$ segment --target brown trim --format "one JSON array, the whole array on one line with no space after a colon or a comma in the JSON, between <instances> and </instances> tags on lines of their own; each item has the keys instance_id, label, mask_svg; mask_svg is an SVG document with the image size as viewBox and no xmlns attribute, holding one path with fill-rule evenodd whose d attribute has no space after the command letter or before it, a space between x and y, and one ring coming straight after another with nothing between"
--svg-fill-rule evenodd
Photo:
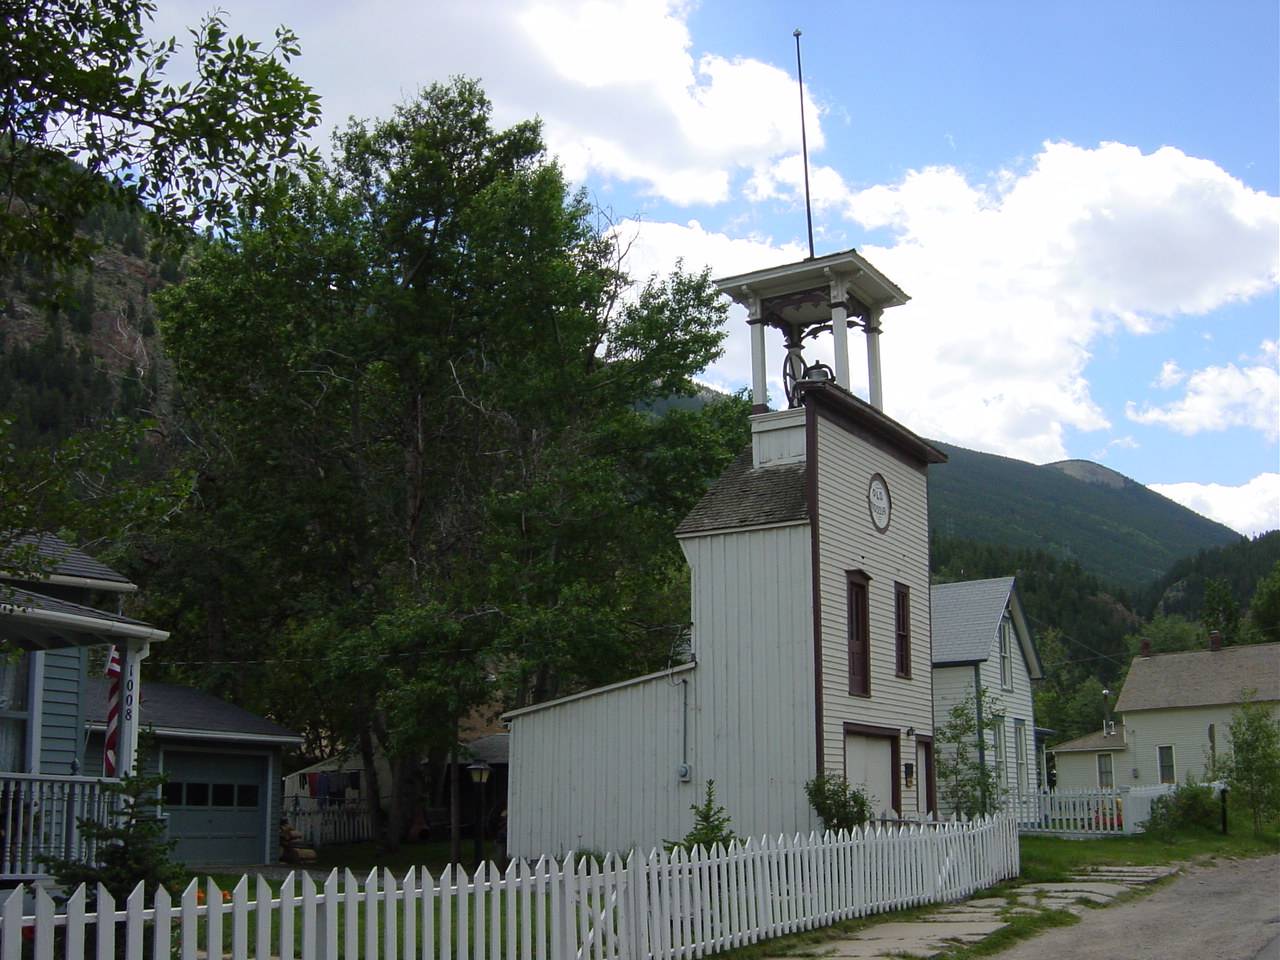
<instances>
[{"instance_id":1,"label":"brown trim","mask_svg":"<svg viewBox=\"0 0 1280 960\"><path fill-rule=\"evenodd\" d=\"M892 774L891 801L892 808L900 817L902 800L901 789L902 778L901 751L901 733L897 728L878 726L844 721L842 725L842 760L845 779L848 779L846 738L850 734L886 739L890 741Z\"/></svg>"},{"instance_id":2,"label":"brown trim","mask_svg":"<svg viewBox=\"0 0 1280 960\"><path fill-rule=\"evenodd\" d=\"M910 588L907 584L895 581L894 586L894 630L895 652L895 673L898 678L910 679L912 675L911 668L912 651L911 634L911 611ZM899 605L900 597L902 601L901 609Z\"/></svg>"},{"instance_id":3,"label":"brown trim","mask_svg":"<svg viewBox=\"0 0 1280 960\"><path fill-rule=\"evenodd\" d=\"M824 770L823 646L822 641L821 575L820 553L817 452L817 425L814 404L805 402L806 455L806 497L810 523L811 539L811 569L815 696L815 729L816 773L821 774Z\"/></svg>"},{"instance_id":4,"label":"brown trim","mask_svg":"<svg viewBox=\"0 0 1280 960\"><path fill-rule=\"evenodd\" d=\"M822 414L907 465L921 471L929 464L946 462L946 455L896 421L837 385L827 382L806 382L802 396L815 398Z\"/></svg>"},{"instance_id":5,"label":"brown trim","mask_svg":"<svg viewBox=\"0 0 1280 960\"><path fill-rule=\"evenodd\" d=\"M770 409L767 404L753 404L750 413L753 415L763 414L769 412Z\"/></svg>"},{"instance_id":6,"label":"brown trim","mask_svg":"<svg viewBox=\"0 0 1280 960\"><path fill-rule=\"evenodd\" d=\"M869 698L871 694L871 649L870 584L872 578L863 569L845 570L846 596L846 640L848 659L848 691L850 696ZM855 599L861 595L862 610L855 609ZM861 640L861 646L855 646L855 637Z\"/></svg>"},{"instance_id":7,"label":"brown trim","mask_svg":"<svg viewBox=\"0 0 1280 960\"><path fill-rule=\"evenodd\" d=\"M934 766L934 737L930 735L921 735L917 734L916 739L918 745L924 748L926 761L926 768L922 775L925 777L926 791L927 812L937 813L936 776Z\"/></svg>"}]
</instances>

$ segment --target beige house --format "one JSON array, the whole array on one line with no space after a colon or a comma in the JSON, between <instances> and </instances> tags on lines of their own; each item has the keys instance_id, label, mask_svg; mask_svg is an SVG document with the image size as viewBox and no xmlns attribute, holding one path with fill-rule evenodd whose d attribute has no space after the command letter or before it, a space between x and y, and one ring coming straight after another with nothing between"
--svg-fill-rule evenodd
<instances>
[{"instance_id":1,"label":"beige house","mask_svg":"<svg viewBox=\"0 0 1280 960\"><path fill-rule=\"evenodd\" d=\"M934 585L931 590L933 653L933 695L935 724L943 725L953 707L971 697L976 709L978 689L984 690L987 701L978 725L982 732L976 747L979 758L994 770L1001 793L1018 796L1035 792L1037 783L1032 683L1043 678L1043 669L1030 627L1024 614L1013 576Z\"/></svg>"},{"instance_id":2,"label":"beige house","mask_svg":"<svg viewBox=\"0 0 1280 960\"><path fill-rule=\"evenodd\" d=\"M559 854L571 848L622 851L680 837L692 826L692 806L712 779L739 835L805 832L820 826L804 795L804 783L821 771L839 774L866 788L876 808L920 817L934 808L926 467L946 457L880 409L878 346L881 312L908 298L854 251L717 281L720 288L748 308L753 348L752 446L730 466L676 531L691 572L692 660L660 672L506 714L511 726L508 850L514 857ZM786 410L766 407L765 328L780 329L786 340ZM871 404L849 392L846 327L857 324L867 333ZM803 361L801 342L829 329L836 344L835 370Z\"/></svg>"},{"instance_id":3,"label":"beige house","mask_svg":"<svg viewBox=\"0 0 1280 960\"><path fill-rule=\"evenodd\" d=\"M1190 778L1204 779L1217 756L1231 749L1229 727L1234 712L1247 695L1270 706L1274 715L1280 720L1280 642L1135 657L1116 704L1116 719L1107 728L1053 747L1059 789L1140 787L1184 782Z\"/></svg>"}]
</instances>

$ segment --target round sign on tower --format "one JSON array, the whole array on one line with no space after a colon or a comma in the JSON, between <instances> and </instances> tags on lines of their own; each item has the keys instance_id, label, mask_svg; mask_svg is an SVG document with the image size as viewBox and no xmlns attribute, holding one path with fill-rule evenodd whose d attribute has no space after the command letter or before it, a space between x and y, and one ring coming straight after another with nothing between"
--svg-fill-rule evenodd
<instances>
[{"instance_id":1,"label":"round sign on tower","mask_svg":"<svg viewBox=\"0 0 1280 960\"><path fill-rule=\"evenodd\" d=\"M885 532L889 527L891 518L892 502L887 483L881 474L877 473L872 475L869 481L867 496L870 516L874 526L881 532Z\"/></svg>"}]
</instances>

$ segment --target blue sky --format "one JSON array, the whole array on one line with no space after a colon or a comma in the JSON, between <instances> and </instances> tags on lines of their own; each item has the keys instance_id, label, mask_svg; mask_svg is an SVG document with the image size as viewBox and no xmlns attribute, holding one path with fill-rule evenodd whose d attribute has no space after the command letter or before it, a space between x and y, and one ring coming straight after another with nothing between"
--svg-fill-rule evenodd
<instances>
[{"instance_id":1,"label":"blue sky","mask_svg":"<svg viewBox=\"0 0 1280 960\"><path fill-rule=\"evenodd\" d=\"M609 208L633 249L633 273L668 269L677 257L721 276L804 256L793 29L802 31L818 254L855 246L914 298L884 317L886 411L927 436L1040 463L1068 457L1098 460L1246 533L1280 527L1280 376L1277 372L1280 259L1280 15L1276 2L1038 4L1025 2L683 3L661 0L318 3L222 0L233 30L264 38L282 21L299 33L304 52L297 69L324 97L327 123L384 113L420 86L460 73L481 77L503 123L538 114L567 173ZM705 375L710 383L736 388L749 378L745 326L734 312L725 357ZM156 33L178 32L201 16L203 4L161 0Z\"/></svg>"}]
</instances>

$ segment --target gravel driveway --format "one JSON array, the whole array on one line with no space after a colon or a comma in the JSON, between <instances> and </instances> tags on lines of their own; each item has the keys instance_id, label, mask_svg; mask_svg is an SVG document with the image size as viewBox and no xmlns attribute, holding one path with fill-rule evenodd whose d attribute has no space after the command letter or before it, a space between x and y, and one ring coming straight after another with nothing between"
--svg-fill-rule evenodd
<instances>
[{"instance_id":1,"label":"gravel driveway","mask_svg":"<svg viewBox=\"0 0 1280 960\"><path fill-rule=\"evenodd\" d=\"M1086 913L1077 925L1055 929L997 955L1004 960L1214 960L1280 960L1280 854L1266 857L1189 868L1182 876L1148 896L1126 903Z\"/></svg>"}]
</instances>

